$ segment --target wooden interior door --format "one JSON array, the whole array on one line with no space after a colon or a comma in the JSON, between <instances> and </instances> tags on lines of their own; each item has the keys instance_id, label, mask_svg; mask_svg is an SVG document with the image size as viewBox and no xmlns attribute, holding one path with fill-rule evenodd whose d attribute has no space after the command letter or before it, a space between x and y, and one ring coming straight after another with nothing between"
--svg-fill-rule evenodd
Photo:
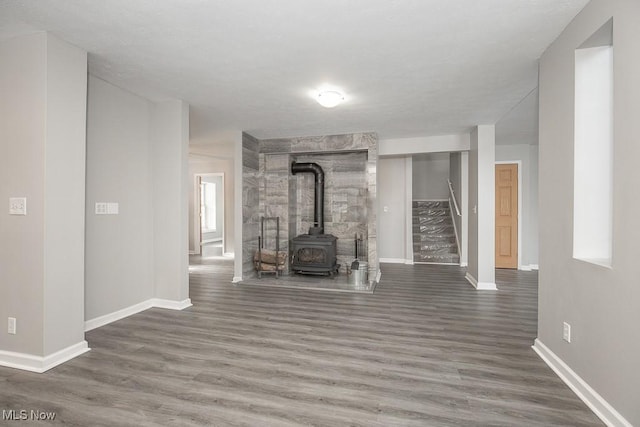
<instances>
[{"instance_id":1,"label":"wooden interior door","mask_svg":"<svg viewBox=\"0 0 640 427\"><path fill-rule=\"evenodd\" d=\"M517 269L518 265L518 164L497 164L495 171L495 264L496 268L500 268Z\"/></svg>"}]
</instances>

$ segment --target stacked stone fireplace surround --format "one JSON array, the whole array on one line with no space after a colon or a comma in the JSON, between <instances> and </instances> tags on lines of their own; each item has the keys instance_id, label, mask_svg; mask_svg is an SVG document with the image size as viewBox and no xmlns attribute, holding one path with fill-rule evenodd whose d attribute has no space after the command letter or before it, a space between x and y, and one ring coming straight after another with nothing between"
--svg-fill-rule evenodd
<instances>
[{"instance_id":1,"label":"stacked stone fireplace surround","mask_svg":"<svg viewBox=\"0 0 640 427\"><path fill-rule=\"evenodd\" d=\"M313 224L314 174L291 175L290 170L291 161L318 163L325 172L325 233L337 236L337 255L341 276L354 258L354 238L356 234L364 238L366 249L365 254L359 258L369 263L369 278L374 279L378 272L378 262L376 240L376 194L377 136L373 133L260 140L244 132L243 144L243 278L257 277L252 262L260 233L260 217L280 217L280 249L289 252L291 239L301 234L305 234ZM265 227L265 248L275 247L275 222L266 222ZM289 274L289 261L284 274Z\"/></svg>"}]
</instances>

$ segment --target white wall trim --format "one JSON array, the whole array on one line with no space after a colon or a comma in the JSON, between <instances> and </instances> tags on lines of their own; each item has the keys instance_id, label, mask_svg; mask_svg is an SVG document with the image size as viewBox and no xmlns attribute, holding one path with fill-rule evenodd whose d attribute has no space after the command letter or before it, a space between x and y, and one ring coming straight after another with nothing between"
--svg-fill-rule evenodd
<instances>
[{"instance_id":1,"label":"white wall trim","mask_svg":"<svg viewBox=\"0 0 640 427\"><path fill-rule=\"evenodd\" d=\"M533 349L539 356L578 397L608 426L632 427L632 424L625 419L622 415L591 387L561 359L540 341L540 339L535 339Z\"/></svg>"},{"instance_id":2,"label":"white wall trim","mask_svg":"<svg viewBox=\"0 0 640 427\"><path fill-rule=\"evenodd\" d=\"M97 328L122 319L146 310L154 306L151 299L138 303L120 310L85 321L85 332L87 332Z\"/></svg>"},{"instance_id":3,"label":"white wall trim","mask_svg":"<svg viewBox=\"0 0 640 427\"><path fill-rule=\"evenodd\" d=\"M200 244L201 246L206 245L210 243L214 243L221 242L223 241L222 237L218 237L220 238L209 239L201 241Z\"/></svg>"},{"instance_id":4,"label":"white wall trim","mask_svg":"<svg viewBox=\"0 0 640 427\"><path fill-rule=\"evenodd\" d=\"M403 262L407 265L414 265L414 261L412 259L408 259Z\"/></svg>"},{"instance_id":5,"label":"white wall trim","mask_svg":"<svg viewBox=\"0 0 640 427\"><path fill-rule=\"evenodd\" d=\"M376 283L379 283L381 279L382 273L381 269L378 269L375 280Z\"/></svg>"},{"instance_id":6,"label":"white wall trim","mask_svg":"<svg viewBox=\"0 0 640 427\"><path fill-rule=\"evenodd\" d=\"M405 255L406 259L413 261L414 256L413 251L413 190L412 186L413 182L413 163L412 156L405 156L405 210Z\"/></svg>"},{"instance_id":7,"label":"white wall trim","mask_svg":"<svg viewBox=\"0 0 640 427\"><path fill-rule=\"evenodd\" d=\"M381 263L394 263L405 264L407 260L406 260L402 258L380 258L379 261Z\"/></svg>"},{"instance_id":8,"label":"white wall trim","mask_svg":"<svg viewBox=\"0 0 640 427\"><path fill-rule=\"evenodd\" d=\"M393 139L379 139L378 153L379 157L388 156L407 155L425 153L468 151L470 148L470 134L455 134L451 135L446 135L426 137L403 138Z\"/></svg>"},{"instance_id":9,"label":"white wall trim","mask_svg":"<svg viewBox=\"0 0 640 427\"><path fill-rule=\"evenodd\" d=\"M235 257L235 253L233 252L224 252L223 255L224 257L233 258Z\"/></svg>"},{"instance_id":10,"label":"white wall trim","mask_svg":"<svg viewBox=\"0 0 640 427\"><path fill-rule=\"evenodd\" d=\"M87 332L97 328L122 319L146 310L152 308L161 308L179 310L192 306L190 299L179 301L165 300L163 299L153 298L117 311L85 321L85 332Z\"/></svg>"},{"instance_id":11,"label":"white wall trim","mask_svg":"<svg viewBox=\"0 0 640 427\"><path fill-rule=\"evenodd\" d=\"M466 262L460 262L460 267L467 267L468 265L468 263Z\"/></svg>"},{"instance_id":12,"label":"white wall trim","mask_svg":"<svg viewBox=\"0 0 640 427\"><path fill-rule=\"evenodd\" d=\"M24 353L5 351L0 351L0 366L19 369L37 373L43 373L50 369L82 354L91 351L86 340L80 342L65 348L50 355L42 357Z\"/></svg>"},{"instance_id":13,"label":"white wall trim","mask_svg":"<svg viewBox=\"0 0 640 427\"><path fill-rule=\"evenodd\" d=\"M538 271L539 269L539 268L538 264L531 264L530 266L532 270Z\"/></svg>"},{"instance_id":14,"label":"white wall trim","mask_svg":"<svg viewBox=\"0 0 640 427\"><path fill-rule=\"evenodd\" d=\"M238 283L242 281L242 276L234 276L232 280L232 283Z\"/></svg>"},{"instance_id":15,"label":"white wall trim","mask_svg":"<svg viewBox=\"0 0 640 427\"><path fill-rule=\"evenodd\" d=\"M477 288L478 281L477 283L477 281L468 271L465 275L465 279L475 288Z\"/></svg>"},{"instance_id":16,"label":"white wall trim","mask_svg":"<svg viewBox=\"0 0 640 427\"><path fill-rule=\"evenodd\" d=\"M466 280L477 290L497 290L497 287L495 283L485 282L478 282L471 274L467 272L465 276Z\"/></svg>"},{"instance_id":17,"label":"white wall trim","mask_svg":"<svg viewBox=\"0 0 640 427\"><path fill-rule=\"evenodd\" d=\"M189 255L195 255L197 254L196 251L192 250L189 250Z\"/></svg>"},{"instance_id":18,"label":"white wall trim","mask_svg":"<svg viewBox=\"0 0 640 427\"><path fill-rule=\"evenodd\" d=\"M190 298L180 301L170 300L164 299L154 298L151 299L153 308L159 308L175 310L182 310L192 306L193 305Z\"/></svg>"}]
</instances>

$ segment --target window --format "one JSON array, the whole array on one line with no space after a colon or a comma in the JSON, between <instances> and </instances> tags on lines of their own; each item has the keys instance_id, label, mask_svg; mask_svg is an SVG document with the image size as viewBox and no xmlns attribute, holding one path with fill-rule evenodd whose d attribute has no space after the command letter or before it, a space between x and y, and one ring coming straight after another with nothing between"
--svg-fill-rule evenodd
<instances>
[{"instance_id":1,"label":"window","mask_svg":"<svg viewBox=\"0 0 640 427\"><path fill-rule=\"evenodd\" d=\"M216 184L211 182L202 182L200 188L201 227L203 232L209 232L216 231Z\"/></svg>"},{"instance_id":2,"label":"window","mask_svg":"<svg viewBox=\"0 0 640 427\"><path fill-rule=\"evenodd\" d=\"M611 267L612 251L613 128L613 50L612 35L613 23L611 19L575 51L575 117L574 150L574 191L573 256L578 259Z\"/></svg>"}]
</instances>

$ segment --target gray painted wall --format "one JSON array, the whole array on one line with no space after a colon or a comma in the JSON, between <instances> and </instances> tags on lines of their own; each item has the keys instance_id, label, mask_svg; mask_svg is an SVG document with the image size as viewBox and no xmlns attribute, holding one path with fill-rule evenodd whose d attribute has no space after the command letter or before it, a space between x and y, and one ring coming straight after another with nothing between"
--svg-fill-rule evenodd
<instances>
[{"instance_id":1,"label":"gray painted wall","mask_svg":"<svg viewBox=\"0 0 640 427\"><path fill-rule=\"evenodd\" d=\"M84 341L84 293L85 289L84 266L85 238L84 221L86 145L87 61L87 53L47 33L47 89L44 198L45 219L44 226L44 354L48 355Z\"/></svg>"},{"instance_id":2,"label":"gray painted wall","mask_svg":"<svg viewBox=\"0 0 640 427\"><path fill-rule=\"evenodd\" d=\"M153 297L153 217L149 127L151 102L90 75L88 101L86 231L86 319L92 319L144 301ZM119 202L119 215L95 215L95 202Z\"/></svg>"},{"instance_id":3,"label":"gray painted wall","mask_svg":"<svg viewBox=\"0 0 640 427\"><path fill-rule=\"evenodd\" d=\"M188 221L187 152L188 136L186 107L181 101L167 101L155 104L90 75L89 82L87 147L86 244L86 319L91 320L154 298L182 301L188 298ZM119 215L95 215L95 202L119 202Z\"/></svg>"},{"instance_id":4,"label":"gray painted wall","mask_svg":"<svg viewBox=\"0 0 640 427\"><path fill-rule=\"evenodd\" d=\"M186 301L189 297L188 268L189 261L188 256L188 194L189 190L188 175L189 111L189 105L179 100L167 100L153 105L151 111L151 148L153 196L153 241L155 297L176 302Z\"/></svg>"},{"instance_id":5,"label":"gray painted wall","mask_svg":"<svg viewBox=\"0 0 640 427\"><path fill-rule=\"evenodd\" d=\"M0 133L3 139L3 154L0 158L0 200L7 204L10 197L27 197L27 216L10 216L5 209L0 226L0 317L4 326L8 316L17 318L17 334L9 335L6 328L0 329L0 350L42 357L84 341L84 305L83 301L84 279L84 153L86 117L86 53L44 32L16 38L0 43Z\"/></svg>"},{"instance_id":6,"label":"gray painted wall","mask_svg":"<svg viewBox=\"0 0 640 427\"><path fill-rule=\"evenodd\" d=\"M413 196L414 200L447 200L449 194L447 180L449 177L449 153L428 153L426 154L414 154L412 170L413 176Z\"/></svg>"},{"instance_id":7,"label":"gray painted wall","mask_svg":"<svg viewBox=\"0 0 640 427\"><path fill-rule=\"evenodd\" d=\"M3 326L0 330L0 349L43 356L43 302L42 284L44 273L44 248L42 244L44 223L44 137L46 130L46 41L44 33L9 40L0 44L0 125L2 129L4 155L0 156L0 199L4 203L11 197L27 197L28 216L9 216L4 208L0 214L4 217L0 223L0 284L0 319ZM9 336L4 325L8 316L16 317L18 334Z\"/></svg>"},{"instance_id":8,"label":"gray painted wall","mask_svg":"<svg viewBox=\"0 0 640 427\"><path fill-rule=\"evenodd\" d=\"M406 194L405 155L396 157L390 157L380 158L378 162L379 210L379 253L380 259L406 260L410 260L410 256L406 252L406 232L407 211Z\"/></svg>"},{"instance_id":9,"label":"gray painted wall","mask_svg":"<svg viewBox=\"0 0 640 427\"><path fill-rule=\"evenodd\" d=\"M640 406L638 402L640 343L640 290L637 267L640 250L640 227L636 226L640 213L640 201L637 196L637 187L640 180L640 170L637 165L640 154L637 125L640 114L640 55L640 2L628 0L594 0L580 13L543 55L540 62L540 144L539 148L540 256L538 338L633 425L640 425ZM607 268L572 258L573 197L574 50L612 17L614 24L614 118L613 253L612 268ZM569 344L562 340L563 322L571 323L573 341Z\"/></svg>"},{"instance_id":10,"label":"gray painted wall","mask_svg":"<svg viewBox=\"0 0 640 427\"><path fill-rule=\"evenodd\" d=\"M468 246L468 263L467 274L477 281L480 287L490 287L495 286L495 180L495 127L491 125L482 125L475 128L471 133L469 159L469 214L468 229L469 233Z\"/></svg>"}]
</instances>

